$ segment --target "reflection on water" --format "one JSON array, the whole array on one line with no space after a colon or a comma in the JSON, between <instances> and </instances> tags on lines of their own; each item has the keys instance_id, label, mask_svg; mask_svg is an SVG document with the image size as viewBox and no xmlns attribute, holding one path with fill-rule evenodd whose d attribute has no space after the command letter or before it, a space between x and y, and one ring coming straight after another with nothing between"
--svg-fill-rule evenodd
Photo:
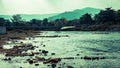
<instances>
[{"instance_id":1,"label":"reflection on water","mask_svg":"<svg viewBox=\"0 0 120 68\"><path fill-rule=\"evenodd\" d=\"M120 66L120 47L120 33L118 32L78 32L74 31L70 32L69 31L65 32L59 32L49 31L45 31L41 34L36 36L35 39L29 40L30 39L23 40L19 40L27 43L31 43L35 46L39 46L39 48L35 48L37 49L33 50L37 52L40 49L48 50L49 52L50 53L46 56L36 55L38 56L47 58L50 57L58 57L62 58L67 57L76 57L76 59L65 59L60 62L57 66L62 65L63 68L67 68L67 66L71 65L76 68L119 68ZM41 62L39 62L40 66L31 65L26 62L25 59L30 58L34 58L32 57L16 57L11 60L13 61L7 62L1 59L5 57L2 55L1 54L0 61L0 68L20 68L22 66L24 68L50 68L49 66L44 64ZM98 56L109 57L106 59L101 60L97 60L91 61L93 60L87 61L88 60L79 59L79 57L83 57L84 56ZM65 36L67 35L69 37L55 37L51 38L47 37L40 37L43 36ZM42 44L46 45L45 46L45 47L40 46ZM51 53L55 53L55 55L51 55ZM13 45L12 43L10 46Z\"/></svg>"}]
</instances>

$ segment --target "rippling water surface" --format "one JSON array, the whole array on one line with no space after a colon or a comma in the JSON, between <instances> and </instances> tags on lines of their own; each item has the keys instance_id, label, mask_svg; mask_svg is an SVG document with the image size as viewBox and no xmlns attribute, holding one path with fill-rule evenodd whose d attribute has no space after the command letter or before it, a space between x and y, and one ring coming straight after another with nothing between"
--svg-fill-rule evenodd
<instances>
[{"instance_id":1,"label":"rippling water surface","mask_svg":"<svg viewBox=\"0 0 120 68\"><path fill-rule=\"evenodd\" d=\"M47 31L43 31L43 32L36 36L35 39L31 40L25 39L27 40L19 40L27 43L31 43L36 46L40 46L40 44L43 44L47 46L45 47L40 47L34 50L34 51L38 51L40 49L48 50L49 52L50 53L46 56L41 56L46 58L53 57L58 57L62 58L67 57L75 57L75 59L66 59L61 61L57 66L58 66L65 63L66 64L61 67L66 68L70 65L76 68L120 68L120 34L119 32L85 32L69 31L63 32ZM46 65L45 65L41 62L39 63L40 65L36 67L35 65L31 65L24 60L27 58L34 58L32 57L16 57L11 60L13 61L8 62L1 60L0 61L0 68L20 68L22 66L24 68L51 68ZM107 59L97 60L91 61L93 60L84 60L79 58L84 56L96 56L108 57ZM50 37L52 38L46 37L38 37L41 36L53 36L55 35L59 35L59 36L63 35L67 35L70 37ZM5 56L1 54L0 57L1 59ZM55 55L51 55L51 53L55 53ZM12 45L11 43L10 47ZM40 56L42 55L37 55ZM8 44L7 46L9 46Z\"/></svg>"}]
</instances>

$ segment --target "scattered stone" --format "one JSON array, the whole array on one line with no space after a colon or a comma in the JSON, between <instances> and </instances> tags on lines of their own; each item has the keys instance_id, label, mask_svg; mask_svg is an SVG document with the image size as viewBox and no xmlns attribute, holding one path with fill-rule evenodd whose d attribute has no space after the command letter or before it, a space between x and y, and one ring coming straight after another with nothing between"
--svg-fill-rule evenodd
<instances>
[{"instance_id":1,"label":"scattered stone","mask_svg":"<svg viewBox=\"0 0 120 68\"><path fill-rule=\"evenodd\" d=\"M11 58L8 58L8 60L11 60Z\"/></svg>"},{"instance_id":2,"label":"scattered stone","mask_svg":"<svg viewBox=\"0 0 120 68\"><path fill-rule=\"evenodd\" d=\"M100 57L100 59L106 59L106 57Z\"/></svg>"},{"instance_id":3,"label":"scattered stone","mask_svg":"<svg viewBox=\"0 0 120 68\"><path fill-rule=\"evenodd\" d=\"M46 45L43 45L44 48Z\"/></svg>"},{"instance_id":4,"label":"scattered stone","mask_svg":"<svg viewBox=\"0 0 120 68\"><path fill-rule=\"evenodd\" d=\"M21 39L23 38L17 37L9 37L9 39Z\"/></svg>"},{"instance_id":5,"label":"scattered stone","mask_svg":"<svg viewBox=\"0 0 120 68\"><path fill-rule=\"evenodd\" d=\"M74 57L65 57L67 58L62 58L65 59L74 59Z\"/></svg>"},{"instance_id":6,"label":"scattered stone","mask_svg":"<svg viewBox=\"0 0 120 68\"><path fill-rule=\"evenodd\" d=\"M86 57L81 57L81 59L88 60L96 60L105 59L107 57L92 57L84 56Z\"/></svg>"},{"instance_id":7,"label":"scattered stone","mask_svg":"<svg viewBox=\"0 0 120 68\"><path fill-rule=\"evenodd\" d=\"M9 59L5 58L6 59L2 59L6 61Z\"/></svg>"},{"instance_id":8,"label":"scattered stone","mask_svg":"<svg viewBox=\"0 0 120 68\"><path fill-rule=\"evenodd\" d=\"M80 54L77 54L77 56L80 56Z\"/></svg>"},{"instance_id":9,"label":"scattered stone","mask_svg":"<svg viewBox=\"0 0 120 68\"><path fill-rule=\"evenodd\" d=\"M33 64L35 62L33 60L29 60L29 64Z\"/></svg>"},{"instance_id":10,"label":"scattered stone","mask_svg":"<svg viewBox=\"0 0 120 68\"><path fill-rule=\"evenodd\" d=\"M35 64L35 66L39 66L39 64Z\"/></svg>"},{"instance_id":11,"label":"scattered stone","mask_svg":"<svg viewBox=\"0 0 120 68\"><path fill-rule=\"evenodd\" d=\"M10 59L12 58L6 58L2 60L8 61L12 60Z\"/></svg>"},{"instance_id":12,"label":"scattered stone","mask_svg":"<svg viewBox=\"0 0 120 68\"><path fill-rule=\"evenodd\" d=\"M43 50L42 49L42 53L46 56L48 52L49 51Z\"/></svg>"},{"instance_id":13,"label":"scattered stone","mask_svg":"<svg viewBox=\"0 0 120 68\"><path fill-rule=\"evenodd\" d=\"M57 63L61 61L61 58L50 58L46 59L47 60L43 63Z\"/></svg>"},{"instance_id":14,"label":"scattered stone","mask_svg":"<svg viewBox=\"0 0 120 68\"><path fill-rule=\"evenodd\" d=\"M22 44L23 44L23 42L19 42Z\"/></svg>"},{"instance_id":15,"label":"scattered stone","mask_svg":"<svg viewBox=\"0 0 120 68\"><path fill-rule=\"evenodd\" d=\"M30 50L34 50L36 48L31 44L23 44L19 46L14 46L13 48L9 49L0 49L0 51L6 53L5 57L6 56L34 56L34 52L33 54L26 53L22 53L27 51Z\"/></svg>"},{"instance_id":16,"label":"scattered stone","mask_svg":"<svg viewBox=\"0 0 120 68\"><path fill-rule=\"evenodd\" d=\"M38 50L41 51L41 50L42 49Z\"/></svg>"},{"instance_id":17,"label":"scattered stone","mask_svg":"<svg viewBox=\"0 0 120 68\"><path fill-rule=\"evenodd\" d=\"M50 67L50 65L46 65L49 67Z\"/></svg>"},{"instance_id":18,"label":"scattered stone","mask_svg":"<svg viewBox=\"0 0 120 68\"><path fill-rule=\"evenodd\" d=\"M0 49L3 49L3 46L0 45Z\"/></svg>"},{"instance_id":19,"label":"scattered stone","mask_svg":"<svg viewBox=\"0 0 120 68\"><path fill-rule=\"evenodd\" d=\"M27 59L27 61L30 61L30 59Z\"/></svg>"},{"instance_id":20,"label":"scattered stone","mask_svg":"<svg viewBox=\"0 0 120 68\"><path fill-rule=\"evenodd\" d=\"M29 54L29 56L34 56L34 53L30 53L32 54Z\"/></svg>"},{"instance_id":21,"label":"scattered stone","mask_svg":"<svg viewBox=\"0 0 120 68\"><path fill-rule=\"evenodd\" d=\"M8 53L4 56L22 56L20 57L28 56L28 54L26 53Z\"/></svg>"},{"instance_id":22,"label":"scattered stone","mask_svg":"<svg viewBox=\"0 0 120 68\"><path fill-rule=\"evenodd\" d=\"M52 66L50 67L55 68L56 66L56 64L54 63L50 65Z\"/></svg>"},{"instance_id":23,"label":"scattered stone","mask_svg":"<svg viewBox=\"0 0 120 68\"><path fill-rule=\"evenodd\" d=\"M44 50L42 50L42 53L48 53L48 51Z\"/></svg>"},{"instance_id":24,"label":"scattered stone","mask_svg":"<svg viewBox=\"0 0 120 68\"><path fill-rule=\"evenodd\" d=\"M35 36L38 37L45 37L48 38L46 37L50 38L61 37L69 37L69 35L55 35L51 36Z\"/></svg>"},{"instance_id":25,"label":"scattered stone","mask_svg":"<svg viewBox=\"0 0 120 68\"><path fill-rule=\"evenodd\" d=\"M69 66L66 68L75 68L73 66Z\"/></svg>"},{"instance_id":26,"label":"scattered stone","mask_svg":"<svg viewBox=\"0 0 120 68\"><path fill-rule=\"evenodd\" d=\"M32 52L37 55L41 53L39 52Z\"/></svg>"},{"instance_id":27,"label":"scattered stone","mask_svg":"<svg viewBox=\"0 0 120 68\"><path fill-rule=\"evenodd\" d=\"M55 55L55 53L51 53L51 55Z\"/></svg>"}]
</instances>

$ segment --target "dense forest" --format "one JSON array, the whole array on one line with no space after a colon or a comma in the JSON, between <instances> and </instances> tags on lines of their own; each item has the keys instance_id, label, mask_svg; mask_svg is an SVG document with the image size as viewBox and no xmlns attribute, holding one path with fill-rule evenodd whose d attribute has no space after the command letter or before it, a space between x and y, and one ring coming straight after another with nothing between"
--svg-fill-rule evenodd
<instances>
[{"instance_id":1,"label":"dense forest","mask_svg":"<svg viewBox=\"0 0 120 68\"><path fill-rule=\"evenodd\" d=\"M65 29L68 30L84 30L88 31L86 30L90 31L89 30L93 31L100 30L98 31L111 30L115 30L119 31L120 29L120 10L116 10L111 8L106 8L105 10L101 10L98 14L94 15L94 17L91 16L91 14L87 13L83 15L79 19L69 20L68 20L64 18L58 19L51 21L50 21L46 18L42 20L38 19L33 19L29 21L27 21L23 19L22 18L19 14L15 15L13 15L11 20L7 20L3 18L0 18L0 26L4 26L8 28L6 29L29 29L33 28L38 29L44 30L42 29L49 30L61 30L62 27L69 26L75 26L75 28L69 29Z\"/></svg>"}]
</instances>

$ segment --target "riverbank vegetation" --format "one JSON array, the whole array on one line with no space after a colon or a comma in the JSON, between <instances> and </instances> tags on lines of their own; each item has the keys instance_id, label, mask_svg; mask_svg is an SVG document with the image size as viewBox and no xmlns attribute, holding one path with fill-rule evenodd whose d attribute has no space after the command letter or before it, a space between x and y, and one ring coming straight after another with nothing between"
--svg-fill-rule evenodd
<instances>
[{"instance_id":1,"label":"riverbank vegetation","mask_svg":"<svg viewBox=\"0 0 120 68\"><path fill-rule=\"evenodd\" d=\"M8 28L6 29L32 29L47 30L63 30L60 28L68 26L75 26L75 28L69 29L66 30L75 30L80 31L78 30L91 31L89 30L96 31L101 31L114 30L119 31L120 29L120 10L116 10L111 8L107 8L104 10L102 10L97 14L92 17L91 14L85 13L87 14L81 15L83 16L78 19L70 20L68 20L64 18L53 20L50 21L46 18L42 20L38 19L33 19L29 21L26 21L23 19L22 18L19 14L15 15L13 15L11 20L7 20L3 18L0 18L0 26L4 26Z\"/></svg>"}]
</instances>

